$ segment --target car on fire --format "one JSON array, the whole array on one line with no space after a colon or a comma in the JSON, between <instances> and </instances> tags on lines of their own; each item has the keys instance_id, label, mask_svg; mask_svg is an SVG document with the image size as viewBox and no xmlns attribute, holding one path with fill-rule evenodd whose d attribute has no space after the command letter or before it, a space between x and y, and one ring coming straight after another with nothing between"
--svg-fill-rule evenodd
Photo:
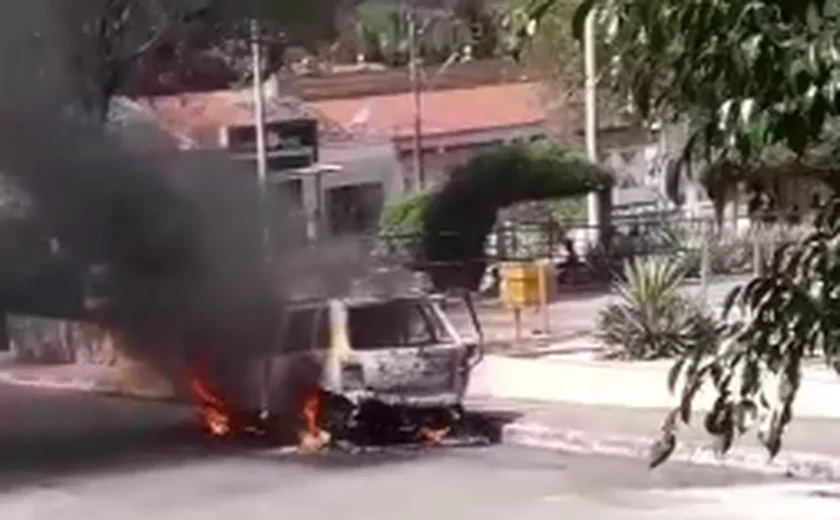
<instances>
[{"instance_id":1,"label":"car on fire","mask_svg":"<svg viewBox=\"0 0 840 520\"><path fill-rule=\"evenodd\" d=\"M363 442L382 440L392 441L414 435L421 429L443 429L462 415L461 405L472 369L481 361L481 343L463 338L448 319L438 300L425 293L395 296L360 296L297 301L289 306L275 352L261 359L250 361L246 370L227 370L227 377L215 378L224 385L223 395L232 397L229 407L259 415L265 423L279 417L282 424L290 425L289 417L296 417L313 428L313 413L317 415L317 429L328 432L331 438ZM305 407L314 405L318 410L306 412Z\"/></svg>"}]
</instances>

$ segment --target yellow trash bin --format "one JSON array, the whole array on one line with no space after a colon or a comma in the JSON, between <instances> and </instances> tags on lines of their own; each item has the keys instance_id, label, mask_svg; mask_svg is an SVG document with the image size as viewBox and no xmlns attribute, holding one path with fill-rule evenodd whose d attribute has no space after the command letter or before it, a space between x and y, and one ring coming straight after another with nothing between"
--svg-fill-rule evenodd
<instances>
[{"instance_id":1,"label":"yellow trash bin","mask_svg":"<svg viewBox=\"0 0 840 520\"><path fill-rule=\"evenodd\" d=\"M540 273L541 266L535 262L507 262L501 266L502 279L501 288L501 297L505 305L511 308L522 308L540 305L542 299L541 294L543 290Z\"/></svg>"}]
</instances>

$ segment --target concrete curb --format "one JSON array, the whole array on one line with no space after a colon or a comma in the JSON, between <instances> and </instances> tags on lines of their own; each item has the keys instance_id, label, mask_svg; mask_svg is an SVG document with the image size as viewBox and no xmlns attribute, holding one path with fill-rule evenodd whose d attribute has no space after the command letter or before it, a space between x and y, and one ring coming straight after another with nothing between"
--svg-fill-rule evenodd
<instances>
[{"instance_id":1,"label":"concrete curb","mask_svg":"<svg viewBox=\"0 0 840 520\"><path fill-rule=\"evenodd\" d=\"M85 378L48 378L31 375L30 376L0 371L0 383L17 386L50 390L60 390L93 393L110 396L170 401L175 401L176 397L170 387L164 388L149 386L145 387L122 384L109 380Z\"/></svg>"},{"instance_id":2,"label":"concrete curb","mask_svg":"<svg viewBox=\"0 0 840 520\"><path fill-rule=\"evenodd\" d=\"M54 390L71 390L83 392L107 392L114 385L107 385L100 381L92 380L88 378L65 378L61 379L47 378L42 378L35 376L28 376L0 371L0 383L17 386Z\"/></svg>"},{"instance_id":3,"label":"concrete curb","mask_svg":"<svg viewBox=\"0 0 840 520\"><path fill-rule=\"evenodd\" d=\"M710 465L761 473L780 475L809 480L840 480L840 457L818 454L783 450L774 460L768 460L768 453L764 449L734 446L724 457L719 457L708 444L693 442L683 442L678 445L671 457L670 461L701 465ZM516 422L503 426L501 434L502 443L585 454L592 454L627 457L643 459L646 465L652 441L650 437L595 434L585 431L547 427L536 423Z\"/></svg>"}]
</instances>

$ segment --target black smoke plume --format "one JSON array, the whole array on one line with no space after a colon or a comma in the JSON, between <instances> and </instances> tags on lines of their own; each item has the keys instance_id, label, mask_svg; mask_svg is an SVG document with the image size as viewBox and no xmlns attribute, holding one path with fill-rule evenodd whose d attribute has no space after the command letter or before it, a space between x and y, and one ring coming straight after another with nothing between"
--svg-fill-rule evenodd
<instances>
[{"instance_id":1,"label":"black smoke plume","mask_svg":"<svg viewBox=\"0 0 840 520\"><path fill-rule=\"evenodd\" d=\"M105 312L97 317L123 336L135 355L160 361L210 349L235 349L244 354L271 347L283 311L282 276L265 261L263 223L269 222L274 257L298 247L285 232L293 219L279 194L273 195L269 204L262 205L253 172L215 154L154 153L132 151L105 129L100 121L92 121L77 110L75 82L83 80L64 50L74 45L66 39L79 36L62 25L51 2L35 0L23 3L3 2L0 9L4 22L0 37L0 57L6 68L0 79L0 169L31 196L39 223L82 270L94 264L106 264L112 269Z\"/></svg>"}]
</instances>

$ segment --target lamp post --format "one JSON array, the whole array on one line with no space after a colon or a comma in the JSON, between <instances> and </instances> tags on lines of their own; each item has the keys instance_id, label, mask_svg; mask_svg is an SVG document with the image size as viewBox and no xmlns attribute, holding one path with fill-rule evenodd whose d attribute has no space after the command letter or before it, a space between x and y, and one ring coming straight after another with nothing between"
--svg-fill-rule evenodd
<instances>
[{"instance_id":1,"label":"lamp post","mask_svg":"<svg viewBox=\"0 0 840 520\"><path fill-rule=\"evenodd\" d=\"M265 118L265 108L264 89L262 71L262 55L261 32L259 18L255 17L251 23L252 85L252 94L254 110L255 143L256 151L256 168L257 178L260 194L260 223L262 227L262 236L264 252L267 262L271 258L270 235L269 226L266 220L267 177L268 173L266 143Z\"/></svg>"},{"instance_id":2,"label":"lamp post","mask_svg":"<svg viewBox=\"0 0 840 520\"><path fill-rule=\"evenodd\" d=\"M594 164L599 163L599 152L597 139L598 124L597 101L597 69L595 43L595 10L590 10L585 20L584 31L584 65L585 87L585 142L588 159ZM590 229L591 237L597 240L601 238L599 233L602 222L600 194L596 191L587 195L587 222Z\"/></svg>"}]
</instances>

